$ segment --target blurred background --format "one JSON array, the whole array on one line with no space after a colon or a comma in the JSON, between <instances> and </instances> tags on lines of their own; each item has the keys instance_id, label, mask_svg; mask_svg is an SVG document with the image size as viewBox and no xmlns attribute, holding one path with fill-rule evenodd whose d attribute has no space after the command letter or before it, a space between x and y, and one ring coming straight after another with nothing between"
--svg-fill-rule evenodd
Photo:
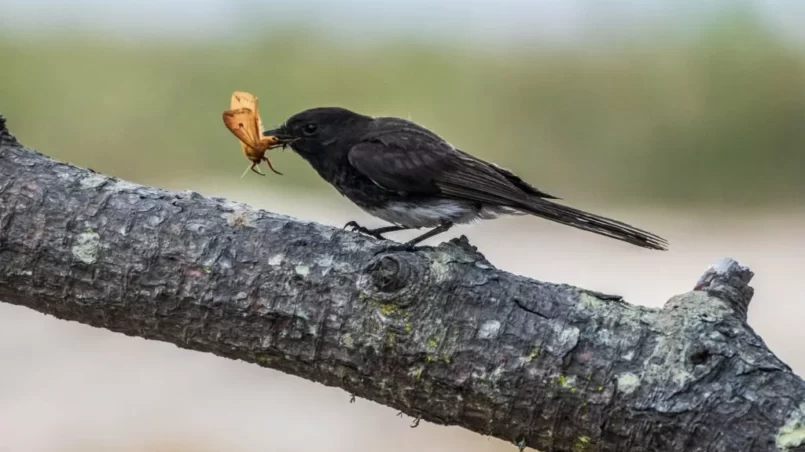
<instances>
[{"instance_id":1,"label":"blurred background","mask_svg":"<svg viewBox=\"0 0 805 452\"><path fill-rule=\"evenodd\" d=\"M0 111L21 143L61 160L139 183L231 198L263 209L339 226L351 219L370 226L382 225L344 200L293 153L271 152L271 159L284 176L239 176L248 164L220 117L235 89L259 95L262 116L267 128L308 107L337 104L366 114L404 116L429 127L460 148L513 169L534 184L576 206L627 221L670 239L671 252L650 252L533 218L506 219L457 228L439 239L466 234L497 267L542 280L568 283L626 296L631 303L659 307L672 295L690 290L707 265L726 255L754 269L756 294L748 320L772 349L801 375L805 369L804 343L805 289L799 282L805 263L805 3L785 0L558 0L554 1L346 0L136 0L3 0L0 4ZM415 431L391 409L362 400L350 405L347 393L266 369L48 318L21 308L0 303L0 452L69 451L229 452L252 451L511 451L512 445L455 428L422 424Z\"/></svg>"}]
</instances>

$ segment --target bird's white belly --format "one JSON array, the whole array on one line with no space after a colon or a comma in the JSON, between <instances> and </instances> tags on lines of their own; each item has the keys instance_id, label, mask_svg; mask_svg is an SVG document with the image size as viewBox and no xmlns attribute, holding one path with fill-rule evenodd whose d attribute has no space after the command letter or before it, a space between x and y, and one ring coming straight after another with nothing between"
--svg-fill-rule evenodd
<instances>
[{"instance_id":1,"label":"bird's white belly","mask_svg":"<svg viewBox=\"0 0 805 452\"><path fill-rule=\"evenodd\" d=\"M434 199L429 201L411 202L399 201L389 202L381 208L374 207L363 209L372 215L391 223L412 228L426 228L438 226L447 221L457 224L467 223L480 219L491 219L503 214L516 214L510 209L486 206L479 208L477 204L461 201L445 199Z\"/></svg>"}]
</instances>

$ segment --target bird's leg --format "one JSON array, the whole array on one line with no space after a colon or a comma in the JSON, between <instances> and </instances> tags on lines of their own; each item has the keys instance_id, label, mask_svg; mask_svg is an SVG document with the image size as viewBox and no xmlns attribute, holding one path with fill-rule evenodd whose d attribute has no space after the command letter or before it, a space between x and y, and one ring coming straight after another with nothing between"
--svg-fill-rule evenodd
<instances>
[{"instance_id":1,"label":"bird's leg","mask_svg":"<svg viewBox=\"0 0 805 452\"><path fill-rule=\"evenodd\" d=\"M453 226L453 222L449 221L446 221L439 226L405 243L403 246L411 249L417 244L427 239L447 231Z\"/></svg>"},{"instance_id":2,"label":"bird's leg","mask_svg":"<svg viewBox=\"0 0 805 452\"><path fill-rule=\"evenodd\" d=\"M367 231L368 234L380 239L385 239L382 234L410 229L410 228L404 226L394 225L395 226L390 226L373 229Z\"/></svg>"},{"instance_id":3,"label":"bird's leg","mask_svg":"<svg viewBox=\"0 0 805 452\"><path fill-rule=\"evenodd\" d=\"M354 221L349 221L343 228L349 228L353 231L359 232L376 238L378 239L385 240L382 234L409 229L408 227L396 225L392 226L382 227L374 229L369 229L359 225Z\"/></svg>"},{"instance_id":4,"label":"bird's leg","mask_svg":"<svg viewBox=\"0 0 805 452\"><path fill-rule=\"evenodd\" d=\"M403 244L397 244L385 247L377 252L376 255L382 252L401 251L412 251L415 249L415 245L425 240L448 230L453 226L452 222L448 221L443 223L439 226Z\"/></svg>"}]
</instances>

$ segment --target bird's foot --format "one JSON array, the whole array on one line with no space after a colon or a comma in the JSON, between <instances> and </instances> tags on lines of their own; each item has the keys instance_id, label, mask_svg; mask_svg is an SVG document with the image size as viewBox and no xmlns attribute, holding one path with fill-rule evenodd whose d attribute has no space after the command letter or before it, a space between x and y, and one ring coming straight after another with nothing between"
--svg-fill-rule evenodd
<instances>
[{"instance_id":1,"label":"bird's foot","mask_svg":"<svg viewBox=\"0 0 805 452\"><path fill-rule=\"evenodd\" d=\"M352 231L361 233L375 238L379 240L387 240L383 235L384 233L400 231L402 230L409 229L406 227L397 225L377 228L375 229L369 229L364 227L360 225L354 221L350 221L344 226L344 230L348 228Z\"/></svg>"},{"instance_id":2,"label":"bird's foot","mask_svg":"<svg viewBox=\"0 0 805 452\"><path fill-rule=\"evenodd\" d=\"M354 221L350 221L344 225L344 229L347 229L353 232L357 232L374 237L375 238L383 240L384 238L381 234L377 233L372 230L367 228L360 225Z\"/></svg>"},{"instance_id":3,"label":"bird's foot","mask_svg":"<svg viewBox=\"0 0 805 452\"><path fill-rule=\"evenodd\" d=\"M344 225L342 229L348 229L352 231L356 231L360 232L368 230L368 229L364 227L359 225L356 221L350 221Z\"/></svg>"}]
</instances>

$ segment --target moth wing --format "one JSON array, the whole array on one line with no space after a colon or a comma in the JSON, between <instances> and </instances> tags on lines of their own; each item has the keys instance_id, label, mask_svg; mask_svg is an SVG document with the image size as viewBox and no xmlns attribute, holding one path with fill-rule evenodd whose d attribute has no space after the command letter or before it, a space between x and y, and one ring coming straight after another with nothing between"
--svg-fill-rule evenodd
<instances>
[{"instance_id":1,"label":"moth wing","mask_svg":"<svg viewBox=\"0 0 805 452\"><path fill-rule=\"evenodd\" d=\"M255 123L259 134L262 134L263 130L264 130L262 121L260 117L258 105L258 98L252 94L244 91L235 91L232 96L231 101L231 109L249 108L255 113Z\"/></svg>"},{"instance_id":2,"label":"moth wing","mask_svg":"<svg viewBox=\"0 0 805 452\"><path fill-rule=\"evenodd\" d=\"M235 91L232 95L231 100L230 109L235 110L243 108L247 108L253 111L256 111L257 102L257 98L253 94L243 91Z\"/></svg>"},{"instance_id":3,"label":"moth wing","mask_svg":"<svg viewBox=\"0 0 805 452\"><path fill-rule=\"evenodd\" d=\"M254 111L248 108L240 108L223 112L223 120L227 128L243 143L249 147L254 149L258 149L263 146L260 134L257 129L257 124Z\"/></svg>"}]
</instances>

